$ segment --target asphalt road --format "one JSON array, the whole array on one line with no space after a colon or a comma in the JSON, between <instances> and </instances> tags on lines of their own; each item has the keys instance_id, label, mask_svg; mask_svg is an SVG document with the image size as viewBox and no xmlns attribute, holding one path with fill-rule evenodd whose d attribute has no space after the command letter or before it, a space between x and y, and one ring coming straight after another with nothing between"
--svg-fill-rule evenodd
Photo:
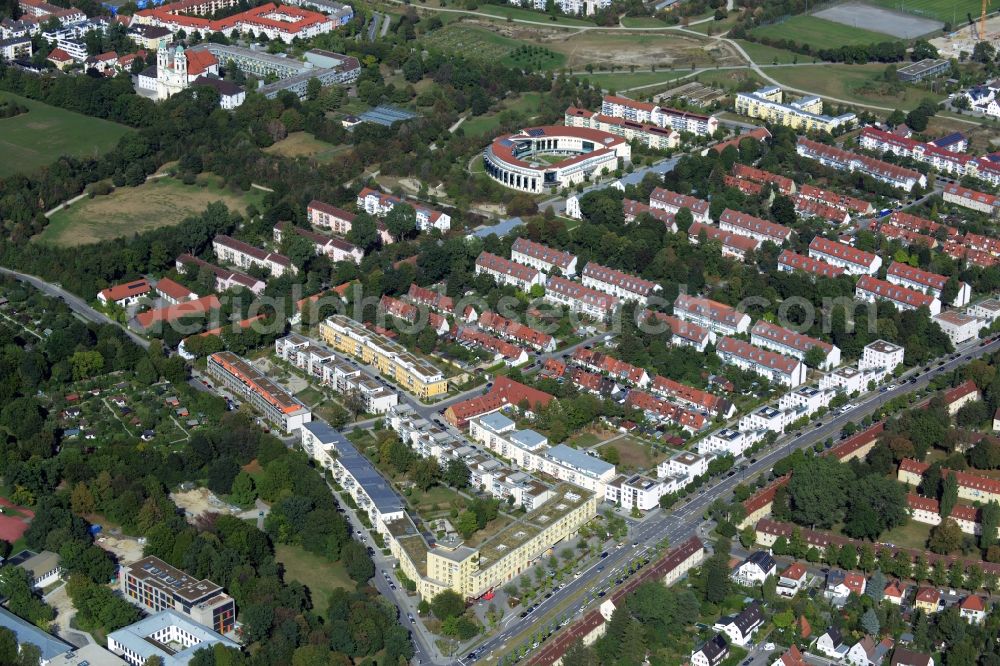
<instances>
[{"instance_id":1,"label":"asphalt road","mask_svg":"<svg viewBox=\"0 0 1000 666\"><path fill-rule=\"evenodd\" d=\"M978 343L960 348L962 353L958 358L946 360L940 367L934 362L930 371L925 374L922 368L910 372L898 381L895 389L884 393L876 392L854 401L857 407L846 413L824 420L818 428L811 424L803 428L801 436L787 436L778 439L773 446L756 454L756 462L749 464L745 471L715 480L668 513L659 512L640 523L629 535L626 547L609 551L609 556L601 562L605 570L597 572L598 562L581 576L570 581L528 617L515 619L499 634L477 647L478 656L499 655L518 646L507 642L528 629L542 614L586 588L597 590L609 589L617 577L615 571L642 552L667 537L672 545L680 543L698 532L700 537L704 512L716 499L729 497L736 485L760 473L769 471L776 462L796 449L809 447L829 437L837 440L843 427L849 422L858 422L865 416L877 411L887 400L924 388L934 376L952 371L969 360L1000 349L1000 338L981 348ZM917 381L910 383L909 378L915 376ZM632 547L631 542L638 542L638 546Z\"/></svg>"}]
</instances>

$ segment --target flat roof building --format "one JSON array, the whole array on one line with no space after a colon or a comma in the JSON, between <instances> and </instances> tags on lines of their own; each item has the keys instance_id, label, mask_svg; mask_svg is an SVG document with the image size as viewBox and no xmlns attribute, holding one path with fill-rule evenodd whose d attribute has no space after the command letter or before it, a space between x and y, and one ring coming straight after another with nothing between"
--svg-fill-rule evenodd
<instances>
[{"instance_id":1,"label":"flat roof building","mask_svg":"<svg viewBox=\"0 0 1000 666\"><path fill-rule=\"evenodd\" d=\"M132 666L142 666L152 657L160 657L164 666L185 666L193 659L196 651L218 644L237 649L241 648L238 643L219 634L174 610L165 610L107 635L109 649L114 653L121 656Z\"/></svg>"},{"instance_id":2,"label":"flat roof building","mask_svg":"<svg viewBox=\"0 0 1000 666\"><path fill-rule=\"evenodd\" d=\"M232 352L218 352L208 357L207 364L208 374L219 380L239 397L246 400L269 421L282 429L283 433L289 433L299 428L312 419L312 413L307 407L249 363Z\"/></svg>"}]
</instances>

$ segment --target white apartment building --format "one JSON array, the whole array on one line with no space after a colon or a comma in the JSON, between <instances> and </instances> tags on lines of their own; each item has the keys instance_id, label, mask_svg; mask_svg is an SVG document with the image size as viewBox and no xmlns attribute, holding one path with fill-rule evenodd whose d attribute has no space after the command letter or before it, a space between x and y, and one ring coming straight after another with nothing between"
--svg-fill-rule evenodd
<instances>
[{"instance_id":1,"label":"white apartment building","mask_svg":"<svg viewBox=\"0 0 1000 666\"><path fill-rule=\"evenodd\" d=\"M834 391L821 389L815 386L801 386L794 390L786 393L780 397L778 406L780 410L798 412L794 419L799 418L804 415L812 415L824 407L828 407L835 394Z\"/></svg>"},{"instance_id":2,"label":"white apartment building","mask_svg":"<svg viewBox=\"0 0 1000 666\"><path fill-rule=\"evenodd\" d=\"M414 209L417 229L423 232L428 231L433 228L445 232L450 229L451 217L447 214L428 207L416 201L404 200L396 196L365 187L359 192L356 203L358 207L363 209L371 215L378 217L385 217L397 204L404 203L409 205Z\"/></svg>"},{"instance_id":3,"label":"white apartment building","mask_svg":"<svg viewBox=\"0 0 1000 666\"><path fill-rule=\"evenodd\" d=\"M559 444L540 453L538 457L538 471L588 490L600 497L604 496L607 484L617 475L615 466L587 453L561 444Z\"/></svg>"},{"instance_id":4,"label":"white apartment building","mask_svg":"<svg viewBox=\"0 0 1000 666\"><path fill-rule=\"evenodd\" d=\"M620 475L610 482L606 487L604 499L609 502L620 506L623 510L630 511L637 509L641 511L648 511L658 507L660 498L670 492L662 481L638 474L630 476Z\"/></svg>"},{"instance_id":5,"label":"white apartment building","mask_svg":"<svg viewBox=\"0 0 1000 666\"><path fill-rule=\"evenodd\" d=\"M477 258L474 271L476 275L487 273L500 285L512 285L523 291L529 291L533 285L545 285L545 275L538 270L484 251Z\"/></svg>"},{"instance_id":6,"label":"white apartment building","mask_svg":"<svg viewBox=\"0 0 1000 666\"><path fill-rule=\"evenodd\" d=\"M692 214L694 221L710 225L711 221L708 202L691 196L678 193L658 187L651 192L649 204L651 208L663 210L675 215L681 208L687 208Z\"/></svg>"},{"instance_id":7,"label":"white apartment building","mask_svg":"<svg viewBox=\"0 0 1000 666\"><path fill-rule=\"evenodd\" d=\"M587 263L582 274L582 281L585 286L610 294L624 301L637 301L640 305L645 306L650 295L662 289L659 284L621 271L603 266L592 261Z\"/></svg>"},{"instance_id":8,"label":"white apartment building","mask_svg":"<svg viewBox=\"0 0 1000 666\"><path fill-rule=\"evenodd\" d=\"M724 231L751 238L763 242L770 241L780 246L789 240L793 232L789 227L772 222L741 212L726 208L720 216L719 221L719 228Z\"/></svg>"},{"instance_id":9,"label":"white apartment building","mask_svg":"<svg viewBox=\"0 0 1000 666\"><path fill-rule=\"evenodd\" d=\"M770 405L764 405L745 415L738 422L739 431L767 431L781 433L793 418L799 418L795 413L783 410Z\"/></svg>"},{"instance_id":10,"label":"white apartment building","mask_svg":"<svg viewBox=\"0 0 1000 666\"><path fill-rule=\"evenodd\" d=\"M858 367L861 370L883 369L891 372L904 362L905 349L901 346L882 340L878 340L864 346L862 358L859 360Z\"/></svg>"},{"instance_id":11,"label":"white apartment building","mask_svg":"<svg viewBox=\"0 0 1000 666\"><path fill-rule=\"evenodd\" d=\"M760 348L739 339L728 337L722 337L718 343L716 351L724 363L730 364L759 374L771 381L793 388L805 382L807 373L806 366L798 359Z\"/></svg>"},{"instance_id":12,"label":"white apartment building","mask_svg":"<svg viewBox=\"0 0 1000 666\"><path fill-rule=\"evenodd\" d=\"M970 315L984 321L984 326L988 326L998 319L1000 319L1000 300L993 298L989 298L969 306L966 311Z\"/></svg>"},{"instance_id":13,"label":"white apartment building","mask_svg":"<svg viewBox=\"0 0 1000 666\"><path fill-rule=\"evenodd\" d=\"M552 275L548 279L544 296L544 300L568 307L573 311L581 313L598 320L606 320L612 315L619 305L619 298L558 276Z\"/></svg>"},{"instance_id":14,"label":"white apartment building","mask_svg":"<svg viewBox=\"0 0 1000 666\"><path fill-rule=\"evenodd\" d=\"M1000 204L1000 197L970 189L954 183L945 186L943 197L944 201L991 215L995 214Z\"/></svg>"},{"instance_id":15,"label":"white apartment building","mask_svg":"<svg viewBox=\"0 0 1000 666\"><path fill-rule=\"evenodd\" d=\"M694 323L686 321L676 316L657 312L647 312L644 322L651 327L664 326L668 327L671 337L671 344L681 346L691 346L700 352L704 352L708 344L715 341L715 333L710 329Z\"/></svg>"},{"instance_id":16,"label":"white apartment building","mask_svg":"<svg viewBox=\"0 0 1000 666\"><path fill-rule=\"evenodd\" d=\"M707 474L708 464L714 456L708 455L702 455L688 451L682 451L660 463L657 468L657 476L661 478L670 477L680 478L679 486L683 487L690 483L700 476Z\"/></svg>"},{"instance_id":17,"label":"white apartment building","mask_svg":"<svg viewBox=\"0 0 1000 666\"><path fill-rule=\"evenodd\" d=\"M826 390L833 390L850 395L866 391L870 383L878 384L891 374L891 369L879 369L875 368L863 370L853 366L846 366L824 374L820 379L819 388Z\"/></svg>"},{"instance_id":18,"label":"white apartment building","mask_svg":"<svg viewBox=\"0 0 1000 666\"><path fill-rule=\"evenodd\" d=\"M702 455L710 454L740 456L751 446L765 437L765 431L743 431L736 429L724 428L713 433L698 443L698 453Z\"/></svg>"},{"instance_id":19,"label":"white apartment building","mask_svg":"<svg viewBox=\"0 0 1000 666\"><path fill-rule=\"evenodd\" d=\"M718 119L714 117L660 106L623 97L606 95L603 100L601 111L603 115L624 119L635 122L652 124L664 128L668 127L679 132L685 132L701 136L712 135L718 128Z\"/></svg>"},{"instance_id":20,"label":"white apartment building","mask_svg":"<svg viewBox=\"0 0 1000 666\"><path fill-rule=\"evenodd\" d=\"M917 186L926 187L927 183L926 175L918 171L906 168L870 157L850 152L800 136L797 142L796 150L800 156L819 161L822 165L841 170L852 172L860 172L908 192Z\"/></svg>"},{"instance_id":21,"label":"white apartment building","mask_svg":"<svg viewBox=\"0 0 1000 666\"><path fill-rule=\"evenodd\" d=\"M877 273L882 264L882 259L877 255L857 249L849 245L817 236L812 241L809 246L809 257L843 268L849 275L873 275Z\"/></svg>"},{"instance_id":22,"label":"white apartment building","mask_svg":"<svg viewBox=\"0 0 1000 666\"><path fill-rule=\"evenodd\" d=\"M751 343L755 345L803 360L811 348L820 348L824 353L825 359L820 366L821 369L830 369L840 364L841 358L841 350L836 346L800 333L775 325L763 320L758 320L751 331Z\"/></svg>"},{"instance_id":23,"label":"white apartment building","mask_svg":"<svg viewBox=\"0 0 1000 666\"><path fill-rule=\"evenodd\" d=\"M886 280L893 284L924 292L940 299L941 293L948 281L947 277L904 264L900 262L893 262L888 269ZM961 307L967 305L971 299L972 292L970 286L964 282L960 282L958 292L953 300L948 304L954 307Z\"/></svg>"},{"instance_id":24,"label":"white apartment building","mask_svg":"<svg viewBox=\"0 0 1000 666\"><path fill-rule=\"evenodd\" d=\"M751 320L749 316L729 306L710 299L679 294L674 303L674 312L676 316L683 320L709 329L719 335L733 335L747 332L750 327Z\"/></svg>"},{"instance_id":25,"label":"white apartment building","mask_svg":"<svg viewBox=\"0 0 1000 666\"><path fill-rule=\"evenodd\" d=\"M577 264L577 256L565 251L554 249L519 236L514 242L511 249L511 260L520 264L526 265L548 274L560 274L567 277L573 276L576 272Z\"/></svg>"},{"instance_id":26,"label":"white apartment building","mask_svg":"<svg viewBox=\"0 0 1000 666\"><path fill-rule=\"evenodd\" d=\"M915 309L926 306L932 316L941 313L941 301L932 295L875 278L869 275L862 275L856 284L855 299L871 302L882 300L891 302L898 308L904 310Z\"/></svg>"},{"instance_id":27,"label":"white apartment building","mask_svg":"<svg viewBox=\"0 0 1000 666\"><path fill-rule=\"evenodd\" d=\"M288 272L296 275L297 269L286 256L258 248L224 235L217 235L213 240L213 252L218 260L245 269L255 266L265 268L273 277L279 277Z\"/></svg>"},{"instance_id":28,"label":"white apartment building","mask_svg":"<svg viewBox=\"0 0 1000 666\"><path fill-rule=\"evenodd\" d=\"M983 321L964 313L957 311L947 311L934 316L933 320L938 324L954 345L959 345L967 341L978 338L979 332L984 326Z\"/></svg>"},{"instance_id":29,"label":"white apartment building","mask_svg":"<svg viewBox=\"0 0 1000 666\"><path fill-rule=\"evenodd\" d=\"M275 243L281 243L286 233L291 232L312 242L316 255L326 255L332 262L349 261L359 265L365 255L362 249L341 238L328 236L300 227L294 226L287 222L281 222L273 228L272 236Z\"/></svg>"}]
</instances>

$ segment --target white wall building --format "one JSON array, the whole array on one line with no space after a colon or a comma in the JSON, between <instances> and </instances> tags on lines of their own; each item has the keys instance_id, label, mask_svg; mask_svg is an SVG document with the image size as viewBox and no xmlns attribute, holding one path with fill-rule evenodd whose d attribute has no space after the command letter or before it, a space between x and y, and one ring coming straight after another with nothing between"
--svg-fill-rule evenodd
<instances>
[{"instance_id":1,"label":"white wall building","mask_svg":"<svg viewBox=\"0 0 1000 666\"><path fill-rule=\"evenodd\" d=\"M807 374L806 366L798 359L769 351L732 337L724 337L719 340L716 351L723 362L760 374L770 381L794 388L805 382Z\"/></svg>"},{"instance_id":2,"label":"white wall building","mask_svg":"<svg viewBox=\"0 0 1000 666\"><path fill-rule=\"evenodd\" d=\"M484 273L490 275L498 285L512 285L524 291L529 291L533 285L545 285L545 275L538 270L484 251L477 258L474 271L476 275Z\"/></svg>"},{"instance_id":3,"label":"white wall building","mask_svg":"<svg viewBox=\"0 0 1000 666\"><path fill-rule=\"evenodd\" d=\"M750 328L751 318L747 315L729 306L710 299L691 296L684 294L679 294L674 303L674 314L682 320L707 328L720 335L733 335L747 332Z\"/></svg>"},{"instance_id":4,"label":"white wall building","mask_svg":"<svg viewBox=\"0 0 1000 666\"><path fill-rule=\"evenodd\" d=\"M860 370L884 369L891 372L904 362L905 348L881 339L864 346L862 357L859 361L858 366Z\"/></svg>"},{"instance_id":5,"label":"white wall building","mask_svg":"<svg viewBox=\"0 0 1000 666\"><path fill-rule=\"evenodd\" d=\"M809 245L809 256L832 265L842 267L849 275L875 275L883 263L881 257L871 253L863 251L846 244L816 236Z\"/></svg>"},{"instance_id":6,"label":"white wall building","mask_svg":"<svg viewBox=\"0 0 1000 666\"><path fill-rule=\"evenodd\" d=\"M645 306L650 295L662 289L659 284L621 271L603 266L592 261L587 263L582 274L582 281L585 286L610 294L623 301L637 301L641 306Z\"/></svg>"},{"instance_id":7,"label":"white wall building","mask_svg":"<svg viewBox=\"0 0 1000 666\"><path fill-rule=\"evenodd\" d=\"M565 251L554 249L519 236L514 242L511 249L511 260L520 264L526 265L548 274L552 274L557 271L564 276L569 277L576 273L577 263L577 256Z\"/></svg>"},{"instance_id":8,"label":"white wall building","mask_svg":"<svg viewBox=\"0 0 1000 666\"><path fill-rule=\"evenodd\" d=\"M954 345L959 345L967 341L978 338L979 332L984 326L983 321L964 313L956 311L947 311L934 316L933 320L938 324Z\"/></svg>"}]
</instances>

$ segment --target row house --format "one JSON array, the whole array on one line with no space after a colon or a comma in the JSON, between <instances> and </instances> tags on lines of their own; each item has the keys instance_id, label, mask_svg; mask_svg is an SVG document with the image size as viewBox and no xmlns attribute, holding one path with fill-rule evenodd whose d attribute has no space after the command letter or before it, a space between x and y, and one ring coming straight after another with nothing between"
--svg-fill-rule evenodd
<instances>
[{"instance_id":1,"label":"row house","mask_svg":"<svg viewBox=\"0 0 1000 666\"><path fill-rule=\"evenodd\" d=\"M817 277L836 278L844 274L845 270L842 266L834 265L822 260L796 253L790 250L783 250L778 258L778 271L791 272L801 271Z\"/></svg>"},{"instance_id":2,"label":"row house","mask_svg":"<svg viewBox=\"0 0 1000 666\"><path fill-rule=\"evenodd\" d=\"M838 193L808 184L800 186L798 192L799 197L823 203L858 215L867 216L874 214L875 209L872 203L862 199Z\"/></svg>"},{"instance_id":3,"label":"row house","mask_svg":"<svg viewBox=\"0 0 1000 666\"><path fill-rule=\"evenodd\" d=\"M626 119L641 123L648 123L664 128L668 127L679 132L685 132L700 136L711 136L718 128L718 119L714 117L660 106L623 97L607 95L602 100L601 113L607 116Z\"/></svg>"},{"instance_id":4,"label":"row house","mask_svg":"<svg viewBox=\"0 0 1000 666\"><path fill-rule=\"evenodd\" d=\"M513 367L527 363L529 359L527 352L519 346L501 340L484 332L468 328L462 328L455 339L460 343L475 346L495 354L497 358L502 358L506 365Z\"/></svg>"},{"instance_id":5,"label":"row house","mask_svg":"<svg viewBox=\"0 0 1000 666\"><path fill-rule=\"evenodd\" d=\"M572 311L584 314L595 319L603 321L608 319L615 311L619 304L619 299L613 296L558 276L553 275L547 279L544 299L555 304L568 307Z\"/></svg>"},{"instance_id":6,"label":"row house","mask_svg":"<svg viewBox=\"0 0 1000 666\"><path fill-rule=\"evenodd\" d=\"M758 196L764 191L764 183L749 180L737 177L726 173L723 178L724 186L736 189L746 196Z\"/></svg>"},{"instance_id":7,"label":"row house","mask_svg":"<svg viewBox=\"0 0 1000 666\"><path fill-rule=\"evenodd\" d=\"M679 294L674 303L674 312L676 316L685 321L705 327L719 335L734 335L748 332L751 321L750 317L732 307L710 299L683 294Z\"/></svg>"},{"instance_id":8,"label":"row house","mask_svg":"<svg viewBox=\"0 0 1000 666\"><path fill-rule=\"evenodd\" d=\"M951 183L945 186L943 196L944 201L990 215L995 215L1000 205L1000 197L970 189L955 183Z\"/></svg>"},{"instance_id":9,"label":"row house","mask_svg":"<svg viewBox=\"0 0 1000 666\"><path fill-rule=\"evenodd\" d=\"M477 258L474 271L476 275L485 274L490 275L498 285L512 285L525 292L529 291L533 285L544 285L545 277L543 273L535 269L484 251Z\"/></svg>"},{"instance_id":10,"label":"row house","mask_svg":"<svg viewBox=\"0 0 1000 666\"><path fill-rule=\"evenodd\" d=\"M906 500L910 515L915 521L931 525L939 525L942 521L939 500L920 496L913 493L907 493ZM956 504L948 517L955 522L965 534L976 535L981 533L981 528L978 508L967 505Z\"/></svg>"},{"instance_id":11,"label":"row house","mask_svg":"<svg viewBox=\"0 0 1000 666\"><path fill-rule=\"evenodd\" d=\"M799 359L772 352L735 338L723 337L719 341L716 351L724 363L735 365L740 368L754 372L767 378L773 382L793 388L805 382L807 372L806 367Z\"/></svg>"},{"instance_id":12,"label":"row house","mask_svg":"<svg viewBox=\"0 0 1000 666\"><path fill-rule=\"evenodd\" d=\"M1000 239L995 238L979 234L969 232L964 235L965 244L971 249L987 253L995 257L1000 256Z\"/></svg>"},{"instance_id":13,"label":"row house","mask_svg":"<svg viewBox=\"0 0 1000 666\"><path fill-rule=\"evenodd\" d=\"M723 428L698 442L697 446L699 455L715 454L720 455L729 455L735 457L743 455L746 450L764 438L766 432L762 430L745 431L734 428Z\"/></svg>"},{"instance_id":14,"label":"row house","mask_svg":"<svg viewBox=\"0 0 1000 666\"><path fill-rule=\"evenodd\" d=\"M556 341L552 336L515 321L503 317L493 312L487 311L478 318L478 326L483 329L499 336L527 346L538 352L553 352L556 348Z\"/></svg>"},{"instance_id":15,"label":"row house","mask_svg":"<svg viewBox=\"0 0 1000 666\"><path fill-rule=\"evenodd\" d=\"M215 291L222 292L234 288L244 288L256 295L262 294L267 284L262 280L237 271L230 270L210 263L187 253L178 256L175 262L176 270L190 277L196 277L204 269L213 274L215 280L214 287Z\"/></svg>"},{"instance_id":16,"label":"row house","mask_svg":"<svg viewBox=\"0 0 1000 666\"><path fill-rule=\"evenodd\" d=\"M782 195L788 196L792 194L796 191L796 184L792 179L760 169L738 163L734 163L732 169L732 175L738 178L760 183L768 183L774 186L774 189Z\"/></svg>"},{"instance_id":17,"label":"row house","mask_svg":"<svg viewBox=\"0 0 1000 666\"><path fill-rule=\"evenodd\" d=\"M708 420L704 415L684 408L671 402L657 398L647 392L636 389L631 389L626 396L626 403L630 406L643 411L647 418L659 422L669 423L678 426L691 434L701 431L705 426Z\"/></svg>"},{"instance_id":18,"label":"row house","mask_svg":"<svg viewBox=\"0 0 1000 666\"><path fill-rule=\"evenodd\" d=\"M797 153L801 156L818 161L825 166L840 170L863 173L907 192L911 191L916 187L927 187L927 176L915 170L905 168L808 139L800 136L797 143Z\"/></svg>"},{"instance_id":19,"label":"row house","mask_svg":"<svg viewBox=\"0 0 1000 666\"><path fill-rule=\"evenodd\" d=\"M849 223L851 219L850 213L842 208L822 201L805 197L801 194L797 194L792 197L795 211L801 218L818 217L838 226Z\"/></svg>"},{"instance_id":20,"label":"row house","mask_svg":"<svg viewBox=\"0 0 1000 666\"><path fill-rule=\"evenodd\" d=\"M416 305L425 307L437 314L452 316L466 323L473 323L478 319L479 315L471 305L465 307L460 315L456 312L456 307L452 298L431 289L421 287L412 283L404 299Z\"/></svg>"},{"instance_id":21,"label":"row house","mask_svg":"<svg viewBox=\"0 0 1000 666\"><path fill-rule=\"evenodd\" d=\"M967 155L906 137L869 126L864 128L859 136L859 145L865 149L905 157L929 164L938 171L957 176L971 175L975 172L976 160Z\"/></svg>"},{"instance_id":22,"label":"row house","mask_svg":"<svg viewBox=\"0 0 1000 666\"><path fill-rule=\"evenodd\" d=\"M622 200L624 221L627 224L634 222L639 215L648 215L654 219L663 223L666 229L672 233L676 233L677 229L675 218L675 214L671 213L666 210L652 207L644 203L626 198Z\"/></svg>"},{"instance_id":23,"label":"row house","mask_svg":"<svg viewBox=\"0 0 1000 666\"><path fill-rule=\"evenodd\" d=\"M942 475L953 475L958 483L958 497L964 500L983 504L994 502L1000 502L1000 481L971 472L958 471L942 468ZM913 459L906 458L900 462L896 478L901 482L914 486L918 486L922 483L923 477L930 465Z\"/></svg>"},{"instance_id":24,"label":"row house","mask_svg":"<svg viewBox=\"0 0 1000 666\"><path fill-rule=\"evenodd\" d=\"M295 274L299 271L291 262L289 258L278 253L270 252L224 235L217 235L212 242L213 250L217 259L245 269L255 266L263 268L275 277L280 277L287 272Z\"/></svg>"},{"instance_id":25,"label":"row house","mask_svg":"<svg viewBox=\"0 0 1000 666\"><path fill-rule=\"evenodd\" d=\"M924 306L928 307L932 316L941 313L941 302L932 295L875 278L869 275L863 275L857 282L855 292L855 298L869 302L880 300L890 301L898 308L903 310L914 309Z\"/></svg>"},{"instance_id":26,"label":"row house","mask_svg":"<svg viewBox=\"0 0 1000 666\"><path fill-rule=\"evenodd\" d=\"M311 225L323 228L329 228L331 232L343 236L351 231L356 214L317 200L312 200L307 207L307 218ZM385 223L380 220L376 220L376 226L379 238L384 246L394 242Z\"/></svg>"},{"instance_id":27,"label":"row house","mask_svg":"<svg viewBox=\"0 0 1000 666\"><path fill-rule=\"evenodd\" d=\"M824 361L819 367L823 369L829 369L840 365L841 353L839 347L820 340L782 327L760 319L751 330L751 343L755 345L804 360L808 352L814 348L818 348L824 353Z\"/></svg>"},{"instance_id":28,"label":"row house","mask_svg":"<svg viewBox=\"0 0 1000 666\"><path fill-rule=\"evenodd\" d=\"M384 294L379 301L378 311L411 324L417 323L420 319L421 312L416 306L407 302ZM440 337L447 336L452 329L444 315L433 312L426 312L426 324Z\"/></svg>"},{"instance_id":29,"label":"row house","mask_svg":"<svg viewBox=\"0 0 1000 666\"><path fill-rule=\"evenodd\" d=\"M418 202L404 200L397 196L383 193L372 188L366 187L359 192L357 199L357 206L371 215L378 217L385 217L397 204L405 203L411 206L415 210L417 228L421 231L428 231L433 228L444 232L449 230L451 225L451 219L450 215L423 205Z\"/></svg>"},{"instance_id":30,"label":"row house","mask_svg":"<svg viewBox=\"0 0 1000 666\"><path fill-rule=\"evenodd\" d=\"M780 246L789 240L792 234L792 230L786 226L758 218L754 216L726 208L719 218L719 226L721 230L752 238L762 242L770 241Z\"/></svg>"},{"instance_id":31,"label":"row house","mask_svg":"<svg viewBox=\"0 0 1000 666\"><path fill-rule=\"evenodd\" d=\"M943 231L947 238L958 239L961 235L957 228L932 221L904 211L896 210L891 213L888 218L884 220L885 224L936 237Z\"/></svg>"},{"instance_id":32,"label":"row house","mask_svg":"<svg viewBox=\"0 0 1000 666\"><path fill-rule=\"evenodd\" d=\"M188 301L197 300L200 296L172 279L164 277L158 280L154 290L161 300L169 304L174 305Z\"/></svg>"},{"instance_id":33,"label":"row house","mask_svg":"<svg viewBox=\"0 0 1000 666\"><path fill-rule=\"evenodd\" d=\"M939 244L936 238L906 229L887 224L881 224L878 229L878 233L882 236L886 238L899 241L907 245L922 245L930 249L936 248Z\"/></svg>"},{"instance_id":34,"label":"row house","mask_svg":"<svg viewBox=\"0 0 1000 666\"><path fill-rule=\"evenodd\" d=\"M647 303L649 296L662 289L659 284L624 272L619 270L603 266L591 261L584 268L582 275L583 285L612 295L624 301L636 301L643 306Z\"/></svg>"},{"instance_id":35,"label":"row house","mask_svg":"<svg viewBox=\"0 0 1000 666\"><path fill-rule=\"evenodd\" d=\"M306 239L312 243L316 254L327 256L332 262L349 261L359 265L364 256L363 250L341 238L332 237L317 233L304 228L295 226L288 222L281 222L273 228L273 238L276 243L281 243L284 237L285 232L290 231Z\"/></svg>"},{"instance_id":36,"label":"row house","mask_svg":"<svg viewBox=\"0 0 1000 666\"><path fill-rule=\"evenodd\" d=\"M658 312L647 311L642 322L647 325L668 327L671 337L670 344L677 346L690 346L703 353L710 342L714 342L715 338L714 332L708 328L682 319L676 316Z\"/></svg>"},{"instance_id":37,"label":"row house","mask_svg":"<svg viewBox=\"0 0 1000 666\"><path fill-rule=\"evenodd\" d=\"M731 401L703 390L692 387L663 376L657 375L653 379L650 389L654 394L674 400L682 404L698 410L702 413L723 418L729 418L736 413L736 409Z\"/></svg>"},{"instance_id":38,"label":"row house","mask_svg":"<svg viewBox=\"0 0 1000 666\"><path fill-rule=\"evenodd\" d=\"M664 210L675 215L680 209L687 208L691 213L695 222L707 224L711 222L708 202L691 196L678 193L658 187L651 192L649 205L653 208Z\"/></svg>"},{"instance_id":39,"label":"row house","mask_svg":"<svg viewBox=\"0 0 1000 666\"><path fill-rule=\"evenodd\" d=\"M809 256L835 266L842 267L849 275L873 275L877 273L882 264L882 260L878 255L861 250L840 242L817 236L809 244Z\"/></svg>"},{"instance_id":40,"label":"row house","mask_svg":"<svg viewBox=\"0 0 1000 666\"><path fill-rule=\"evenodd\" d=\"M696 244L700 243L701 236L704 235L707 241L716 241L720 243L722 256L731 258L741 262L745 261L748 253L756 251L760 248L762 241L745 235L731 232L706 224L696 222L690 226L688 234L689 242Z\"/></svg>"},{"instance_id":41,"label":"row house","mask_svg":"<svg viewBox=\"0 0 1000 666\"><path fill-rule=\"evenodd\" d=\"M648 386L651 380L645 369L630 364L597 351L584 348L577 348L574 352L572 358L574 362L597 372L605 373L613 378L634 386L644 387Z\"/></svg>"},{"instance_id":42,"label":"row house","mask_svg":"<svg viewBox=\"0 0 1000 666\"><path fill-rule=\"evenodd\" d=\"M621 390L613 378L596 373L588 371L580 367L574 367L569 370L568 375L570 382L582 391L588 392L603 398L611 397L619 394Z\"/></svg>"},{"instance_id":43,"label":"row house","mask_svg":"<svg viewBox=\"0 0 1000 666\"><path fill-rule=\"evenodd\" d=\"M888 269L886 279L890 283L922 291L939 298L948 281L947 277L927 271L899 262L893 262ZM959 282L958 292L953 300L947 304L956 307L963 307L971 301L971 288L966 282Z\"/></svg>"},{"instance_id":44,"label":"row house","mask_svg":"<svg viewBox=\"0 0 1000 666\"><path fill-rule=\"evenodd\" d=\"M565 251L554 249L519 236L514 242L511 249L511 260L518 263L531 267L548 274L560 274L567 277L572 276L576 273L577 265L577 256Z\"/></svg>"}]
</instances>

